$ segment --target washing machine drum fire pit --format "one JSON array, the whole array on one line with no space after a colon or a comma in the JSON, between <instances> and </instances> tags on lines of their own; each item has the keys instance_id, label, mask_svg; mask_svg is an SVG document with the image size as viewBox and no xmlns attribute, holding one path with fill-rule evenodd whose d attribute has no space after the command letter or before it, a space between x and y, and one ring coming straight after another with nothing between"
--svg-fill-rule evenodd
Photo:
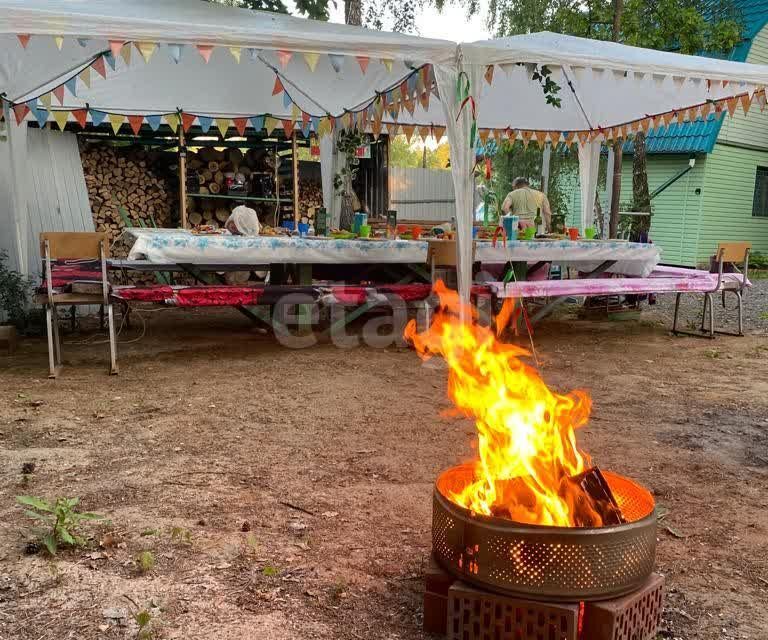
<instances>
[{"instance_id":1,"label":"washing machine drum fire pit","mask_svg":"<svg viewBox=\"0 0 768 640\"><path fill-rule=\"evenodd\" d=\"M468 583L496 592L530 599L562 602L609 599L633 592L647 580L654 568L656 540L656 521L654 500L650 493L638 484L618 474L602 472L621 511L624 523L594 528L546 526L519 523L507 518L476 514L452 501L448 496L459 493L473 480L473 466L468 464L450 468L438 477L434 490L432 531L434 557L445 570Z\"/></svg>"}]
</instances>

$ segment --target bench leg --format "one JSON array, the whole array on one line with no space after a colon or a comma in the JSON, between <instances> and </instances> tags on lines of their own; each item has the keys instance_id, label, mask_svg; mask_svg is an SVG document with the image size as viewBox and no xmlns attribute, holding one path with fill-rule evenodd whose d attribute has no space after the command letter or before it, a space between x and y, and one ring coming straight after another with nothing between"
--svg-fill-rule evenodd
<instances>
[{"instance_id":1,"label":"bench leg","mask_svg":"<svg viewBox=\"0 0 768 640\"><path fill-rule=\"evenodd\" d=\"M706 320L707 312L709 304L709 295L705 293L704 295L704 299L702 315L701 322L700 331L705 332L706 330ZM710 314L712 311L710 308Z\"/></svg>"},{"instance_id":2,"label":"bench leg","mask_svg":"<svg viewBox=\"0 0 768 640\"><path fill-rule=\"evenodd\" d=\"M118 372L117 359L117 339L115 331L113 305L109 304L107 307L108 325L109 333L110 355L110 374L115 376Z\"/></svg>"},{"instance_id":3,"label":"bench leg","mask_svg":"<svg viewBox=\"0 0 768 640\"><path fill-rule=\"evenodd\" d=\"M715 338L714 317L714 299L712 293L708 293L704 295L708 302L709 312L709 338ZM706 312L707 303L705 303L705 310Z\"/></svg>"},{"instance_id":4,"label":"bench leg","mask_svg":"<svg viewBox=\"0 0 768 640\"><path fill-rule=\"evenodd\" d=\"M672 333L677 335L677 326L679 314L679 307L682 294L680 293L676 293L675 306Z\"/></svg>"},{"instance_id":5,"label":"bench leg","mask_svg":"<svg viewBox=\"0 0 768 640\"><path fill-rule=\"evenodd\" d=\"M55 379L58 375L61 368L60 351L58 340L58 333L57 322L58 318L54 318L55 307L51 305L45 305L48 343L49 363L49 378Z\"/></svg>"}]
</instances>

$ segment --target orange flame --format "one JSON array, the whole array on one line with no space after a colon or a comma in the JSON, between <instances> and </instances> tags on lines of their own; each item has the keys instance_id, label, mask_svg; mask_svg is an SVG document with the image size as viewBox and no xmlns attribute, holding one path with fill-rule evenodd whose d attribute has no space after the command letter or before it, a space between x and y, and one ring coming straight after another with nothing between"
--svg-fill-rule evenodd
<instances>
[{"instance_id":1,"label":"orange flame","mask_svg":"<svg viewBox=\"0 0 768 640\"><path fill-rule=\"evenodd\" d=\"M529 353L520 347L498 341L493 330L477 324L475 308L461 302L457 294L439 282L435 287L441 306L430 328L418 334L414 320L405 328L405 335L424 359L434 353L442 355L449 367L448 394L459 410L476 421L479 458L474 463L474 481L447 497L475 513L505 517L523 523L557 526L601 526L602 519L595 504L572 478L591 467L590 458L577 448L575 430L587 422L592 402L586 392L578 391L563 395L551 391L535 370L520 360ZM501 325L509 319L511 312L507 307Z\"/></svg>"}]
</instances>

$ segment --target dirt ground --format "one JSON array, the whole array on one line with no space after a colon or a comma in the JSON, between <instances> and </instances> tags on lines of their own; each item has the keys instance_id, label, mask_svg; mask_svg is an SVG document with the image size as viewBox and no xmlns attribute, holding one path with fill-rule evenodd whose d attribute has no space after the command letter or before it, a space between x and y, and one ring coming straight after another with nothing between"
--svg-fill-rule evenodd
<instances>
[{"instance_id":1,"label":"dirt ground","mask_svg":"<svg viewBox=\"0 0 768 640\"><path fill-rule=\"evenodd\" d=\"M107 376L105 344L66 344L66 366L59 381L48 381L45 341L25 340L16 356L0 358L0 634L2 640L122 639L138 637L133 614L144 609L154 638L183 640L421 638L421 576L430 551L431 486L439 470L472 456L474 426L467 420L446 417L445 369L438 365L424 366L412 350L397 347L340 349L329 344L295 351L280 346L233 313L185 313L174 311L153 316L143 340L121 346L119 377ZM632 476L649 487L669 514L659 524L658 570L666 576L669 593L661 637L708 640L730 638L764 640L768 635L768 343L764 334L710 341L670 337L664 328L648 320L622 323L546 322L535 336L545 380L558 389L586 388L594 397L594 415L579 440L600 465ZM61 553L55 558L25 554L30 522L13 500L20 494L81 497L83 509L108 515L109 524L86 525L89 548ZM142 570L136 557L147 550L151 559ZM22 464L33 461L35 471L23 479Z\"/></svg>"}]
</instances>

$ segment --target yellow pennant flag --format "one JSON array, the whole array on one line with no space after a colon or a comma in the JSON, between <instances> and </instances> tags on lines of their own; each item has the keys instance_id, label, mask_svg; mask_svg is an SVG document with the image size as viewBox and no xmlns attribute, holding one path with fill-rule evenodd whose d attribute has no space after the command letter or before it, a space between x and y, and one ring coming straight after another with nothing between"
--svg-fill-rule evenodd
<instances>
[{"instance_id":1,"label":"yellow pennant flag","mask_svg":"<svg viewBox=\"0 0 768 640\"><path fill-rule=\"evenodd\" d=\"M480 140L483 145L487 144L487 141L489 136L490 130L488 129L479 129L478 132L478 136Z\"/></svg>"},{"instance_id":2,"label":"yellow pennant flag","mask_svg":"<svg viewBox=\"0 0 768 640\"><path fill-rule=\"evenodd\" d=\"M127 67L130 65L132 48L130 43L126 43L122 48L120 52L123 59Z\"/></svg>"},{"instance_id":3,"label":"yellow pennant flag","mask_svg":"<svg viewBox=\"0 0 768 640\"><path fill-rule=\"evenodd\" d=\"M86 87L90 88L91 83L90 80L90 67L85 67L80 73L78 77L82 80Z\"/></svg>"},{"instance_id":4,"label":"yellow pennant flag","mask_svg":"<svg viewBox=\"0 0 768 640\"><path fill-rule=\"evenodd\" d=\"M167 123L174 132L176 132L180 123L180 119L177 113L171 113L164 116Z\"/></svg>"},{"instance_id":5,"label":"yellow pennant flag","mask_svg":"<svg viewBox=\"0 0 768 640\"><path fill-rule=\"evenodd\" d=\"M386 67L387 71L391 73L393 65L393 60L391 59L381 59L382 64Z\"/></svg>"},{"instance_id":6,"label":"yellow pennant flag","mask_svg":"<svg viewBox=\"0 0 768 640\"><path fill-rule=\"evenodd\" d=\"M320 53L304 53L303 57L310 71L314 72L318 63L320 57Z\"/></svg>"},{"instance_id":7,"label":"yellow pennant flag","mask_svg":"<svg viewBox=\"0 0 768 640\"><path fill-rule=\"evenodd\" d=\"M146 63L150 63L149 62L157 47L157 44L153 42L137 42L136 46L143 58Z\"/></svg>"},{"instance_id":8,"label":"yellow pennant flag","mask_svg":"<svg viewBox=\"0 0 768 640\"><path fill-rule=\"evenodd\" d=\"M271 135L274 129L279 125L279 120L271 116L267 116L264 121L264 125L267 135Z\"/></svg>"},{"instance_id":9,"label":"yellow pennant flag","mask_svg":"<svg viewBox=\"0 0 768 640\"><path fill-rule=\"evenodd\" d=\"M51 93L50 93L39 96L40 102L45 106L47 110L50 110L51 106Z\"/></svg>"},{"instance_id":10,"label":"yellow pennant flag","mask_svg":"<svg viewBox=\"0 0 768 640\"><path fill-rule=\"evenodd\" d=\"M553 147L555 147L559 144L561 137L561 132L557 131L553 131L555 132L550 132L550 139Z\"/></svg>"},{"instance_id":11,"label":"yellow pennant flag","mask_svg":"<svg viewBox=\"0 0 768 640\"><path fill-rule=\"evenodd\" d=\"M538 144L540 148L544 148L546 143L547 133L546 131L536 131L535 134L536 139Z\"/></svg>"},{"instance_id":12,"label":"yellow pennant flag","mask_svg":"<svg viewBox=\"0 0 768 640\"><path fill-rule=\"evenodd\" d=\"M407 140L408 144L410 144L414 134L415 130L415 125L402 125L402 130Z\"/></svg>"},{"instance_id":13,"label":"yellow pennant flag","mask_svg":"<svg viewBox=\"0 0 768 640\"><path fill-rule=\"evenodd\" d=\"M291 113L292 118L291 118L294 122L300 119L301 119L302 113L301 109L294 103L292 105L292 115Z\"/></svg>"},{"instance_id":14,"label":"yellow pennant flag","mask_svg":"<svg viewBox=\"0 0 768 640\"><path fill-rule=\"evenodd\" d=\"M382 130L382 123L380 119L375 119L371 124L371 130L375 139L378 140Z\"/></svg>"},{"instance_id":15,"label":"yellow pennant flag","mask_svg":"<svg viewBox=\"0 0 768 640\"><path fill-rule=\"evenodd\" d=\"M116 136L118 132L125 119L124 115L116 114L109 114L108 117L112 127L114 133Z\"/></svg>"},{"instance_id":16,"label":"yellow pennant flag","mask_svg":"<svg viewBox=\"0 0 768 640\"><path fill-rule=\"evenodd\" d=\"M238 64L240 63L241 59L241 47L229 47L229 51Z\"/></svg>"},{"instance_id":17,"label":"yellow pennant flag","mask_svg":"<svg viewBox=\"0 0 768 640\"><path fill-rule=\"evenodd\" d=\"M64 38L61 36L55 36L54 39L57 49L61 51L63 46Z\"/></svg>"},{"instance_id":18,"label":"yellow pennant flag","mask_svg":"<svg viewBox=\"0 0 768 640\"><path fill-rule=\"evenodd\" d=\"M523 130L525 131L521 131L521 136L523 141L524 147L525 145L526 149L533 135L533 131L529 130Z\"/></svg>"},{"instance_id":19,"label":"yellow pennant flag","mask_svg":"<svg viewBox=\"0 0 768 640\"><path fill-rule=\"evenodd\" d=\"M61 131L64 131L69 116L69 112L65 110L56 110L51 112L54 119L58 126Z\"/></svg>"},{"instance_id":20,"label":"yellow pennant flag","mask_svg":"<svg viewBox=\"0 0 768 640\"><path fill-rule=\"evenodd\" d=\"M227 118L217 118L215 121L216 126L222 136L222 138L226 138L226 135L231 121Z\"/></svg>"},{"instance_id":21,"label":"yellow pennant flag","mask_svg":"<svg viewBox=\"0 0 768 640\"><path fill-rule=\"evenodd\" d=\"M341 124L344 129L350 129L352 122L352 114L347 111L341 116Z\"/></svg>"}]
</instances>

